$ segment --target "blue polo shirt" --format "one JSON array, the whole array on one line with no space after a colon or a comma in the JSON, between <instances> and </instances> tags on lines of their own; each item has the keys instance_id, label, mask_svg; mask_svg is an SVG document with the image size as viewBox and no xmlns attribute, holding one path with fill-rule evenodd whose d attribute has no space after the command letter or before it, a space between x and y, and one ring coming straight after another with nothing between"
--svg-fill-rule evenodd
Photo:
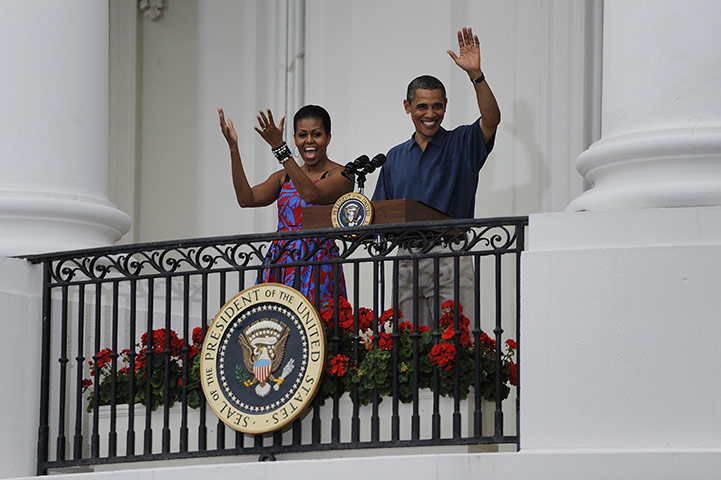
<instances>
[{"instance_id":1,"label":"blue polo shirt","mask_svg":"<svg viewBox=\"0 0 721 480\"><path fill-rule=\"evenodd\" d=\"M472 124L459 126L449 132L441 127L423 151L412 136L409 140L392 148L388 153L386 162L381 169L372 200L410 199L420 201L457 219L474 217L475 199L478 182L478 174L494 144L495 134L486 146L478 120Z\"/></svg>"}]
</instances>

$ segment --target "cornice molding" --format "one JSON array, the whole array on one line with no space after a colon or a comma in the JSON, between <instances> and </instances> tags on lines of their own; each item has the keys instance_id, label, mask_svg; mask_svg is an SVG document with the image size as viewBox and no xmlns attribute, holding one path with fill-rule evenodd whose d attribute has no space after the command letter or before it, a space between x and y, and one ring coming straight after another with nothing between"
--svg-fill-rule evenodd
<instances>
[{"instance_id":1,"label":"cornice molding","mask_svg":"<svg viewBox=\"0 0 721 480\"><path fill-rule=\"evenodd\" d=\"M138 0L138 6L143 13L146 18L152 21L156 20L162 15L162 11L164 7L164 0Z\"/></svg>"}]
</instances>

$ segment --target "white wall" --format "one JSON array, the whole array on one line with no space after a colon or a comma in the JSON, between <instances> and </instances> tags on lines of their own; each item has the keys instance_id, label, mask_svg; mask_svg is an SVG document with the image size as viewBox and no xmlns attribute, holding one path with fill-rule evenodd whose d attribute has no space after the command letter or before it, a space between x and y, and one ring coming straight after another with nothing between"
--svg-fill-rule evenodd
<instances>
[{"instance_id":1,"label":"white wall","mask_svg":"<svg viewBox=\"0 0 721 480\"><path fill-rule=\"evenodd\" d=\"M588 78L601 75L593 69L599 1L548 0L541 2L450 1L306 0L304 11L287 14L286 1L169 2L157 21L133 16L116 0L111 11L111 28L123 33L111 43L111 60L126 62L134 55L132 32L137 30L137 82L133 90L127 68L114 70L122 81L111 92L111 116L123 129L111 131L111 160L119 174L115 178L116 201L133 214L134 230L122 242L143 241L273 231L276 225L275 207L241 210L236 205L230 179L227 147L217 127L216 107L223 106L234 121L240 136L241 153L251 183L259 183L278 168L263 140L252 130L257 109L271 107L279 117L287 102L318 103L328 108L333 120L333 138L329 150L331 159L344 164L363 153L373 156L410 137L413 127L402 106L407 83L418 74L431 73L446 83L450 104L444 125L448 128L473 121L478 115L474 94L465 74L452 61L445 50L457 50L456 29L470 25L482 41L482 66L499 102L503 116L495 148L480 176L475 216L484 217L564 210L569 201L582 192L582 179L575 171L575 158L595 139L593 115L587 115L597 100L596 86ZM299 21L304 24L304 77L297 79L286 72L286 25ZM372 195L377 174L370 174L365 194ZM126 131L127 117L134 115L135 132ZM137 110L128 107L127 99L136 98ZM124 142L114 143L114 136L123 135Z\"/></svg>"},{"instance_id":2,"label":"white wall","mask_svg":"<svg viewBox=\"0 0 721 480\"><path fill-rule=\"evenodd\" d=\"M172 480L198 478L212 478L216 480L235 480L239 478L255 478L312 480L320 478L342 478L346 480L365 480L371 477L375 480L419 479L430 480L471 480L481 478L491 480L550 480L583 478L589 480L634 480L638 479L671 480L708 480L721 469L721 456L694 452L679 452L672 454L660 451L622 452L579 451L573 454L550 452L540 454L504 453L400 455L347 458L345 452L339 451L334 459L281 460L273 462L254 462L224 464L205 465L147 468L109 472L63 474L63 480Z\"/></svg>"},{"instance_id":3,"label":"white wall","mask_svg":"<svg viewBox=\"0 0 721 480\"><path fill-rule=\"evenodd\" d=\"M0 478L34 475L36 470L38 430L40 403L41 332L42 312L41 305L42 265L32 265L24 260L0 256L0 321L3 327L4 346L0 350L0 382L3 386L0 390L0 424L4 432L0 436Z\"/></svg>"},{"instance_id":4,"label":"white wall","mask_svg":"<svg viewBox=\"0 0 721 480\"><path fill-rule=\"evenodd\" d=\"M717 451L721 446L721 395L717 341L721 334L718 318L721 300L716 291L721 275L721 207L705 207L532 215L529 227L529 250L523 254L522 287L522 371L521 446L523 451L595 449L652 449Z\"/></svg>"},{"instance_id":5,"label":"white wall","mask_svg":"<svg viewBox=\"0 0 721 480\"><path fill-rule=\"evenodd\" d=\"M362 153L370 155L385 151L410 137L414 128L402 105L408 83L419 74L436 75L446 86L450 105L443 126L450 128L475 120L478 115L476 100L466 74L453 63L446 50L459 51L455 33L461 26L471 26L481 41L482 68L503 112L495 149L481 172L476 205L476 217L519 215L542 211L561 211L582 189L581 177L575 172L575 159L590 141L583 130L590 121L584 102L597 92L585 80L586 51L592 52L592 32L585 25L585 15L594 9L593 2L500 2L468 1L436 2L429 0L407 2L310 0L308 18L307 101L323 101L331 112L337 127L333 142L333 152L345 153L349 160ZM378 175L370 175L367 191L371 193Z\"/></svg>"},{"instance_id":6,"label":"white wall","mask_svg":"<svg viewBox=\"0 0 721 480\"><path fill-rule=\"evenodd\" d=\"M111 108L116 128L111 133L111 161L116 174L113 180L118 203L133 214L133 231L122 242L132 242L271 231L276 227L275 207L243 211L237 206L231 183L228 147L219 130L217 108L222 107L235 124L246 171L252 184L262 182L278 167L263 141L253 130L257 110L270 107L281 116L285 100L285 30L285 2L226 1L204 2L191 1L168 3L159 19L152 21L140 15L126 2L112 1L111 30L116 32L110 51L116 65L111 82ZM134 64L138 71L134 82L129 78L127 66ZM129 123L135 125L132 132L124 127ZM131 99L137 108L127 106ZM131 51L134 40L138 51ZM129 32L137 31L136 38Z\"/></svg>"}]
</instances>

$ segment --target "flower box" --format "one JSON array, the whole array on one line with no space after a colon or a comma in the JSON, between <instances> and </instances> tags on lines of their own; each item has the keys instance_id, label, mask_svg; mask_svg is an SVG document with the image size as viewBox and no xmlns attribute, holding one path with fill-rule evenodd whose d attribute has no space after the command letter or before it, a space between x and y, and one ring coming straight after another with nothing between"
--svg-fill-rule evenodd
<instances>
[{"instance_id":1,"label":"flower box","mask_svg":"<svg viewBox=\"0 0 721 480\"><path fill-rule=\"evenodd\" d=\"M418 409L420 430L419 440L432 439L433 392L424 388L419 393ZM351 426L353 411L353 403L347 393L339 398L338 415L340 422L340 443L351 442ZM127 404L116 408L116 416L117 456L127 456L127 436L129 420L129 410ZM453 398L439 397L440 438L453 438L453 423L454 403ZM378 404L379 430L379 441L393 440L391 435L393 406L392 398L385 398ZM183 411L178 403L169 409L168 424L170 431L169 453L180 453L180 431ZM146 409L143 405L135 404L134 412L135 451L129 454L140 455L144 454L144 438ZM162 407L151 413L152 443L151 453L162 453L162 442L164 423L164 413ZM110 405L99 406L100 457L108 457L108 437L110 430ZM188 408L187 413L188 440L187 451L197 451L199 443L200 410ZM329 398L321 408L321 443L332 443L333 400ZM399 440L411 440L411 420L413 412L413 404L398 403L399 426ZM473 399L467 399L460 402L459 411L461 415L461 437L473 437ZM371 442L371 417L373 413L372 404L359 407L359 442ZM217 433L219 420L211 410L206 407L206 449L213 450L217 448ZM493 436L494 404L482 399L482 432L484 436ZM312 432L313 410L311 406L301 419L301 444L312 444ZM225 448L235 448L236 432L221 424L225 432ZM291 445L294 432L289 428L283 432L283 445ZM247 434L244 438L244 447L251 447L254 443L254 437ZM266 434L264 445L272 446L272 434Z\"/></svg>"}]
</instances>

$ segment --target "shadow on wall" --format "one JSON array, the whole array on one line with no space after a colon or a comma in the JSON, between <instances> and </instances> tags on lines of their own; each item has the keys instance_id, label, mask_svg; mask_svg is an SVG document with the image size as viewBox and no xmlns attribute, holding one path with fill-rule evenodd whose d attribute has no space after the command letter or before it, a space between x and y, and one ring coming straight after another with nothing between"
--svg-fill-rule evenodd
<instances>
[{"instance_id":1,"label":"shadow on wall","mask_svg":"<svg viewBox=\"0 0 721 480\"><path fill-rule=\"evenodd\" d=\"M496 143L493 151L480 173L476 209L476 218L512 215L525 215L543 211L542 187L550 184L550 172L538 139L539 126L536 121L538 115L525 100L516 100L513 105L512 113L505 116L500 125Z\"/></svg>"},{"instance_id":2,"label":"shadow on wall","mask_svg":"<svg viewBox=\"0 0 721 480\"><path fill-rule=\"evenodd\" d=\"M201 159L197 154L199 141L198 124L199 114L197 88L199 79L198 30L199 9L197 0L168 5L156 21L139 16L138 37L137 136L136 213L134 221L134 241L154 241L196 236L198 220L198 196L197 173Z\"/></svg>"}]
</instances>

